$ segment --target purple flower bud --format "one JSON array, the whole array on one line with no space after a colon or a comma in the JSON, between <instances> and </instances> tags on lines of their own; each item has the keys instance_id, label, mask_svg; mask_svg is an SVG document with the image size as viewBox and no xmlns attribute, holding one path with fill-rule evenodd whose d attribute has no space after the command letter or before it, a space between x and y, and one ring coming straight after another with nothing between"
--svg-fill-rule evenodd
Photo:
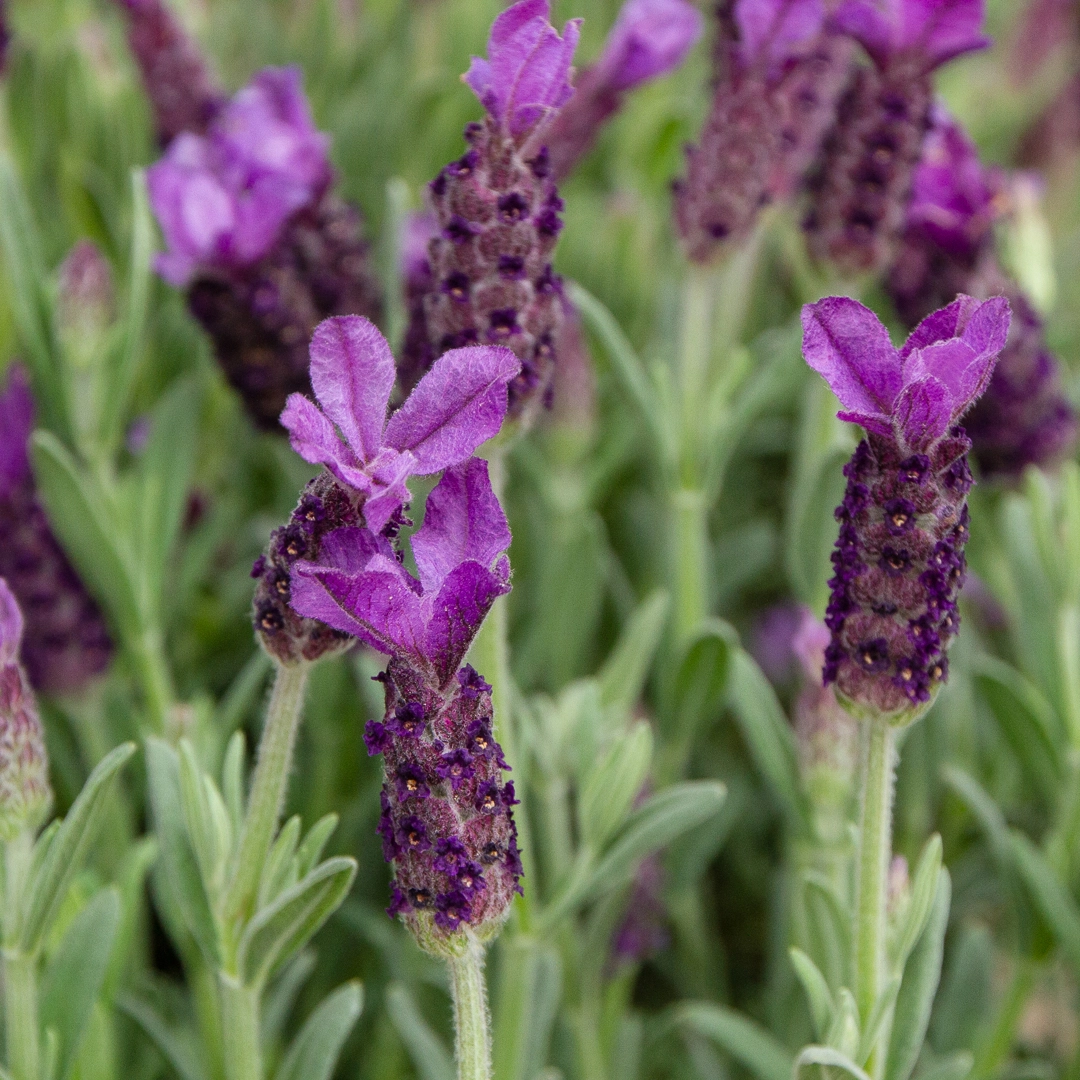
<instances>
[{"instance_id":1,"label":"purple flower bud","mask_svg":"<svg viewBox=\"0 0 1080 1080\"><path fill-rule=\"evenodd\" d=\"M1009 331L1009 303L1001 297L980 303L966 296L923 320L900 350L894 348L875 314L851 299L831 297L803 308L804 357L826 380L844 407L839 417L861 425L868 433L845 470L849 485L837 514L841 527L832 558L835 571L826 622L832 634L825 653L824 682L836 684L838 697L857 715L878 715L902 725L923 713L947 676L946 649L959 624L955 599L965 574L964 549L968 534L966 496L972 482L965 456L972 444L956 423L985 389Z\"/></svg>"},{"instance_id":2,"label":"purple flower bud","mask_svg":"<svg viewBox=\"0 0 1080 1080\"><path fill-rule=\"evenodd\" d=\"M43 731L32 691L18 658L23 634L23 617L16 599L5 580L0 576L0 840L10 840L23 830L36 828L42 821L52 801Z\"/></svg>"},{"instance_id":3,"label":"purple flower bud","mask_svg":"<svg viewBox=\"0 0 1080 1080\"><path fill-rule=\"evenodd\" d=\"M58 274L58 289L56 315L61 336L70 347L91 357L101 345L101 338L116 317L116 299L111 267L100 251L91 241L81 240L71 250L61 265Z\"/></svg>"},{"instance_id":4,"label":"purple flower bud","mask_svg":"<svg viewBox=\"0 0 1080 1080\"><path fill-rule=\"evenodd\" d=\"M614 936L612 944L612 959L615 966L641 963L667 947L670 937L667 927L667 910L663 900L664 874L663 865L657 854L645 858L638 867L625 915Z\"/></svg>"},{"instance_id":5,"label":"purple flower bud","mask_svg":"<svg viewBox=\"0 0 1080 1080\"><path fill-rule=\"evenodd\" d=\"M25 372L18 364L9 369L6 388L0 396L0 572L22 607L26 622L21 655L33 687L50 694L75 692L106 668L112 655L112 645L101 612L86 591L54 535L36 492L27 452L27 442L34 425L34 406Z\"/></svg>"},{"instance_id":6,"label":"purple flower bud","mask_svg":"<svg viewBox=\"0 0 1080 1080\"><path fill-rule=\"evenodd\" d=\"M144 85L152 105L159 142L164 147L182 132L202 133L225 104L225 93L210 71L199 47L179 24L164 0L117 0L127 16L129 45L141 72Z\"/></svg>"},{"instance_id":7,"label":"purple flower bud","mask_svg":"<svg viewBox=\"0 0 1080 1080\"><path fill-rule=\"evenodd\" d=\"M668 73L680 65L701 34L703 23L700 13L686 0L626 0L609 35L600 58L576 78L573 95L559 111L544 136L550 152L553 177L558 181L566 177L591 147L602 126L620 107L625 93L639 84Z\"/></svg>"}]
</instances>

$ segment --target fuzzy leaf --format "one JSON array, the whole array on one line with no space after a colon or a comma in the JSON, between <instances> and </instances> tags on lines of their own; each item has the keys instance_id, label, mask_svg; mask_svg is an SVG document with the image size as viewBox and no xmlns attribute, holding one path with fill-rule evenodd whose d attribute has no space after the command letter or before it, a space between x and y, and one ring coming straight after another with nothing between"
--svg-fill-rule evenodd
<instances>
[{"instance_id":1,"label":"fuzzy leaf","mask_svg":"<svg viewBox=\"0 0 1080 1080\"><path fill-rule=\"evenodd\" d=\"M793 1072L794 1080L869 1080L867 1073L840 1051L830 1046L812 1046L804 1047L796 1059Z\"/></svg>"},{"instance_id":2,"label":"fuzzy leaf","mask_svg":"<svg viewBox=\"0 0 1080 1080\"><path fill-rule=\"evenodd\" d=\"M1017 868L1037 908L1048 924L1074 971L1080 971L1080 908L1039 850L1023 833L1013 829L1011 839Z\"/></svg>"},{"instance_id":3,"label":"fuzzy leaf","mask_svg":"<svg viewBox=\"0 0 1080 1080\"><path fill-rule=\"evenodd\" d=\"M602 705L619 716L628 716L638 701L662 635L670 607L670 596L665 590L655 590L637 606L626 623L614 649L598 674Z\"/></svg>"},{"instance_id":4,"label":"fuzzy leaf","mask_svg":"<svg viewBox=\"0 0 1080 1080\"><path fill-rule=\"evenodd\" d=\"M360 982L350 982L340 987L329 995L311 1015L295 1038L275 1076L275 1080L328 1080L332 1073L342 1046L360 1015L363 1004L363 991Z\"/></svg>"},{"instance_id":5,"label":"fuzzy leaf","mask_svg":"<svg viewBox=\"0 0 1080 1080\"><path fill-rule=\"evenodd\" d=\"M386 1009L395 1029L407 1049L421 1080L454 1080L455 1072L452 1058L438 1035L430 1028L409 992L402 984L394 983L388 988L386 996Z\"/></svg>"},{"instance_id":6,"label":"fuzzy leaf","mask_svg":"<svg viewBox=\"0 0 1080 1080\"><path fill-rule=\"evenodd\" d=\"M651 764L653 748L652 730L647 722L639 722L616 741L603 760L591 770L579 800L579 819L582 838L595 849L600 850L620 826L641 790Z\"/></svg>"},{"instance_id":7,"label":"fuzzy leaf","mask_svg":"<svg viewBox=\"0 0 1080 1080\"><path fill-rule=\"evenodd\" d=\"M766 1030L752 1020L730 1008L703 1002L692 1002L677 1007L674 1016L679 1025L714 1042L760 1080L792 1080L792 1058L790 1052Z\"/></svg>"},{"instance_id":8,"label":"fuzzy leaf","mask_svg":"<svg viewBox=\"0 0 1080 1080\"><path fill-rule=\"evenodd\" d=\"M816 1035L820 1039L825 1039L834 1019L835 1006L827 981L811 958L800 949L792 947L789 952L792 963L806 994Z\"/></svg>"}]
</instances>

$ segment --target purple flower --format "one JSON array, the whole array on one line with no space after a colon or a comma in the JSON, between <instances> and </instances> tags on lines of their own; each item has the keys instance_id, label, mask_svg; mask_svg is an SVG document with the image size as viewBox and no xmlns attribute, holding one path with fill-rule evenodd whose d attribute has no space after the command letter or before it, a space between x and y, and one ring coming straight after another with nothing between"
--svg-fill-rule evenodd
<instances>
[{"instance_id":1,"label":"purple flower","mask_svg":"<svg viewBox=\"0 0 1080 1080\"><path fill-rule=\"evenodd\" d=\"M11 840L22 830L35 828L42 820L51 802L52 795L48 780L48 767L43 732L32 690L19 662L24 623L17 600L4 579L0 576L0 840Z\"/></svg>"},{"instance_id":2,"label":"purple flower","mask_svg":"<svg viewBox=\"0 0 1080 1080\"><path fill-rule=\"evenodd\" d=\"M1008 301L999 297L981 303L965 295L921 322L901 349L894 348L883 325L867 307L844 297L830 297L803 308L804 354L809 365L824 377L844 407L839 418L861 425L868 431L892 439L906 454L926 451L938 442L986 389L997 357L1006 342L1010 318Z\"/></svg>"},{"instance_id":3,"label":"purple flower","mask_svg":"<svg viewBox=\"0 0 1080 1080\"><path fill-rule=\"evenodd\" d=\"M984 0L844 0L833 17L838 26L861 43L879 68L884 69L899 57L917 58L925 73L964 53L987 47L991 40L980 32L984 17Z\"/></svg>"},{"instance_id":4,"label":"purple flower","mask_svg":"<svg viewBox=\"0 0 1080 1080\"><path fill-rule=\"evenodd\" d=\"M205 136L184 132L171 143L164 158L148 170L147 179L151 203L161 225L168 251L157 257L155 268L168 282L179 287L186 285L200 268L217 265L246 266L269 254L291 214L316 200L332 179L327 153L329 138L315 130L302 88L299 68L265 69L219 113Z\"/></svg>"},{"instance_id":5,"label":"purple flower","mask_svg":"<svg viewBox=\"0 0 1080 1080\"><path fill-rule=\"evenodd\" d=\"M792 61L806 52L820 33L825 19L825 0L738 0L734 9L734 19L739 32L737 56L744 69L760 67L766 70L773 79L777 78Z\"/></svg>"},{"instance_id":6,"label":"purple flower","mask_svg":"<svg viewBox=\"0 0 1080 1080\"><path fill-rule=\"evenodd\" d=\"M475 459L448 469L428 499L424 525L412 538L412 548L421 579L417 582L404 568L387 545L362 528L339 529L325 537L319 562L299 561L292 568L291 603L297 613L356 636L374 648L433 674L437 686L444 687L452 680L474 636L495 598L509 591L509 564L504 553L511 539L506 520L490 486L485 461Z\"/></svg>"},{"instance_id":7,"label":"purple flower","mask_svg":"<svg viewBox=\"0 0 1080 1080\"><path fill-rule=\"evenodd\" d=\"M549 21L549 0L519 0L494 20L488 43L488 59L473 57L465 79L494 121L504 127L515 140L521 141L571 97L570 69L579 34L581 19L569 20L561 38Z\"/></svg>"},{"instance_id":8,"label":"purple flower","mask_svg":"<svg viewBox=\"0 0 1080 1080\"><path fill-rule=\"evenodd\" d=\"M624 91L671 71L681 64L702 33L703 19L697 9L685 0L626 0L606 41L601 57L591 69L602 83L614 91Z\"/></svg>"},{"instance_id":9,"label":"purple flower","mask_svg":"<svg viewBox=\"0 0 1080 1080\"><path fill-rule=\"evenodd\" d=\"M844 470L849 482L836 515L841 527L832 558L835 572L825 622L832 634L824 655L824 683L836 683L838 698L858 716L878 716L903 725L922 713L948 675L946 649L958 626L956 596L964 580L968 514L965 498L973 480L965 458L972 443L955 423L985 389L1009 331L1009 306L1003 297L981 303L965 296L925 319L898 351L874 313L851 299L831 297L803 308L804 357L823 376L844 407L839 417L861 425L868 433Z\"/></svg>"}]
</instances>

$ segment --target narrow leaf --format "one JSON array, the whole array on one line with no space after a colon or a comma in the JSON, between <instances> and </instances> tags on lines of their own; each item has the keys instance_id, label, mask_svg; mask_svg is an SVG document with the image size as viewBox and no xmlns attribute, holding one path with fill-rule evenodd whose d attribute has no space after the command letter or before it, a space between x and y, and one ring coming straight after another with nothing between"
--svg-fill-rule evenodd
<instances>
[{"instance_id":1,"label":"narrow leaf","mask_svg":"<svg viewBox=\"0 0 1080 1080\"><path fill-rule=\"evenodd\" d=\"M808 1046L801 1051L796 1059L793 1074L795 1080L870 1080L868 1074L843 1053L831 1046Z\"/></svg>"},{"instance_id":2,"label":"narrow leaf","mask_svg":"<svg viewBox=\"0 0 1080 1080\"><path fill-rule=\"evenodd\" d=\"M456 1072L452 1058L440 1038L429 1026L406 988L400 984L393 984L387 989L386 1000L387 1012L398 1034L408 1051L421 1080L454 1080Z\"/></svg>"},{"instance_id":3,"label":"narrow leaf","mask_svg":"<svg viewBox=\"0 0 1080 1080\"><path fill-rule=\"evenodd\" d=\"M275 1080L329 1080L344 1042L360 1015L363 1002L362 985L358 982L350 982L340 987L328 996L308 1019L294 1040L276 1075Z\"/></svg>"},{"instance_id":4,"label":"narrow leaf","mask_svg":"<svg viewBox=\"0 0 1080 1080\"><path fill-rule=\"evenodd\" d=\"M806 994L816 1035L820 1039L825 1039L833 1022L835 1007L827 981L811 958L800 949L793 947L789 951L790 958Z\"/></svg>"},{"instance_id":5,"label":"narrow leaf","mask_svg":"<svg viewBox=\"0 0 1080 1080\"><path fill-rule=\"evenodd\" d=\"M699 1035L709 1038L760 1080L792 1080L792 1057L788 1050L761 1026L735 1010L719 1005L701 1002L692 1002L675 1008L675 1019L679 1025Z\"/></svg>"},{"instance_id":6,"label":"narrow leaf","mask_svg":"<svg viewBox=\"0 0 1080 1080\"><path fill-rule=\"evenodd\" d=\"M655 590L634 610L621 633L615 648L598 675L602 705L620 715L629 715L640 696L664 628L670 606L670 596L665 590Z\"/></svg>"},{"instance_id":7,"label":"narrow leaf","mask_svg":"<svg viewBox=\"0 0 1080 1080\"><path fill-rule=\"evenodd\" d=\"M1022 833L1012 830L1011 840L1017 868L1037 908L1046 921L1074 970L1080 972L1080 908L1034 844Z\"/></svg>"}]
</instances>

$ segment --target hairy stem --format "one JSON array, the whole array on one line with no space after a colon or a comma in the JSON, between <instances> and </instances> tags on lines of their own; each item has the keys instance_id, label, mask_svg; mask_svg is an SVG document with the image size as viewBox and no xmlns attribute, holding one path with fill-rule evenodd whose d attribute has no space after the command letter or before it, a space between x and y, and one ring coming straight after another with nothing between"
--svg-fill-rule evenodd
<instances>
[{"instance_id":1,"label":"hairy stem","mask_svg":"<svg viewBox=\"0 0 1080 1080\"><path fill-rule=\"evenodd\" d=\"M710 564L708 526L708 509L704 492L699 489L680 488L672 493L673 513L675 525L673 532L672 568L675 603L674 607L675 633L678 641L685 641L708 615L710 606Z\"/></svg>"},{"instance_id":2,"label":"hairy stem","mask_svg":"<svg viewBox=\"0 0 1080 1080\"><path fill-rule=\"evenodd\" d=\"M864 723L862 746L862 787L854 936L855 952L856 998L861 1020L864 1024L872 1013L876 1000L884 988L887 975L886 926L887 881L891 849L891 825L895 756L893 729L884 721L871 720ZM871 1054L867 1070L871 1076L878 1075L882 1063L876 1050Z\"/></svg>"},{"instance_id":3,"label":"hairy stem","mask_svg":"<svg viewBox=\"0 0 1080 1080\"><path fill-rule=\"evenodd\" d=\"M3 974L8 1067L12 1080L40 1080L40 1041L39 1034L36 959L16 950L5 950L3 954Z\"/></svg>"},{"instance_id":4,"label":"hairy stem","mask_svg":"<svg viewBox=\"0 0 1080 1080\"><path fill-rule=\"evenodd\" d=\"M464 954L448 959L455 1028L455 1052L458 1080L490 1080L492 1075L491 1062L491 1045L486 985L484 973L484 947L470 937Z\"/></svg>"},{"instance_id":5,"label":"hairy stem","mask_svg":"<svg viewBox=\"0 0 1080 1080\"><path fill-rule=\"evenodd\" d=\"M222 974L220 981L222 1036L227 1080L262 1080L262 1071L260 1037L260 992L257 988L245 986L228 975Z\"/></svg>"},{"instance_id":6,"label":"hairy stem","mask_svg":"<svg viewBox=\"0 0 1080 1080\"><path fill-rule=\"evenodd\" d=\"M232 875L224 907L225 922L228 927L249 915L265 860L273 841L285 796L301 714L309 664L302 663L294 666L278 665L264 728L259 746L257 762Z\"/></svg>"}]
</instances>

